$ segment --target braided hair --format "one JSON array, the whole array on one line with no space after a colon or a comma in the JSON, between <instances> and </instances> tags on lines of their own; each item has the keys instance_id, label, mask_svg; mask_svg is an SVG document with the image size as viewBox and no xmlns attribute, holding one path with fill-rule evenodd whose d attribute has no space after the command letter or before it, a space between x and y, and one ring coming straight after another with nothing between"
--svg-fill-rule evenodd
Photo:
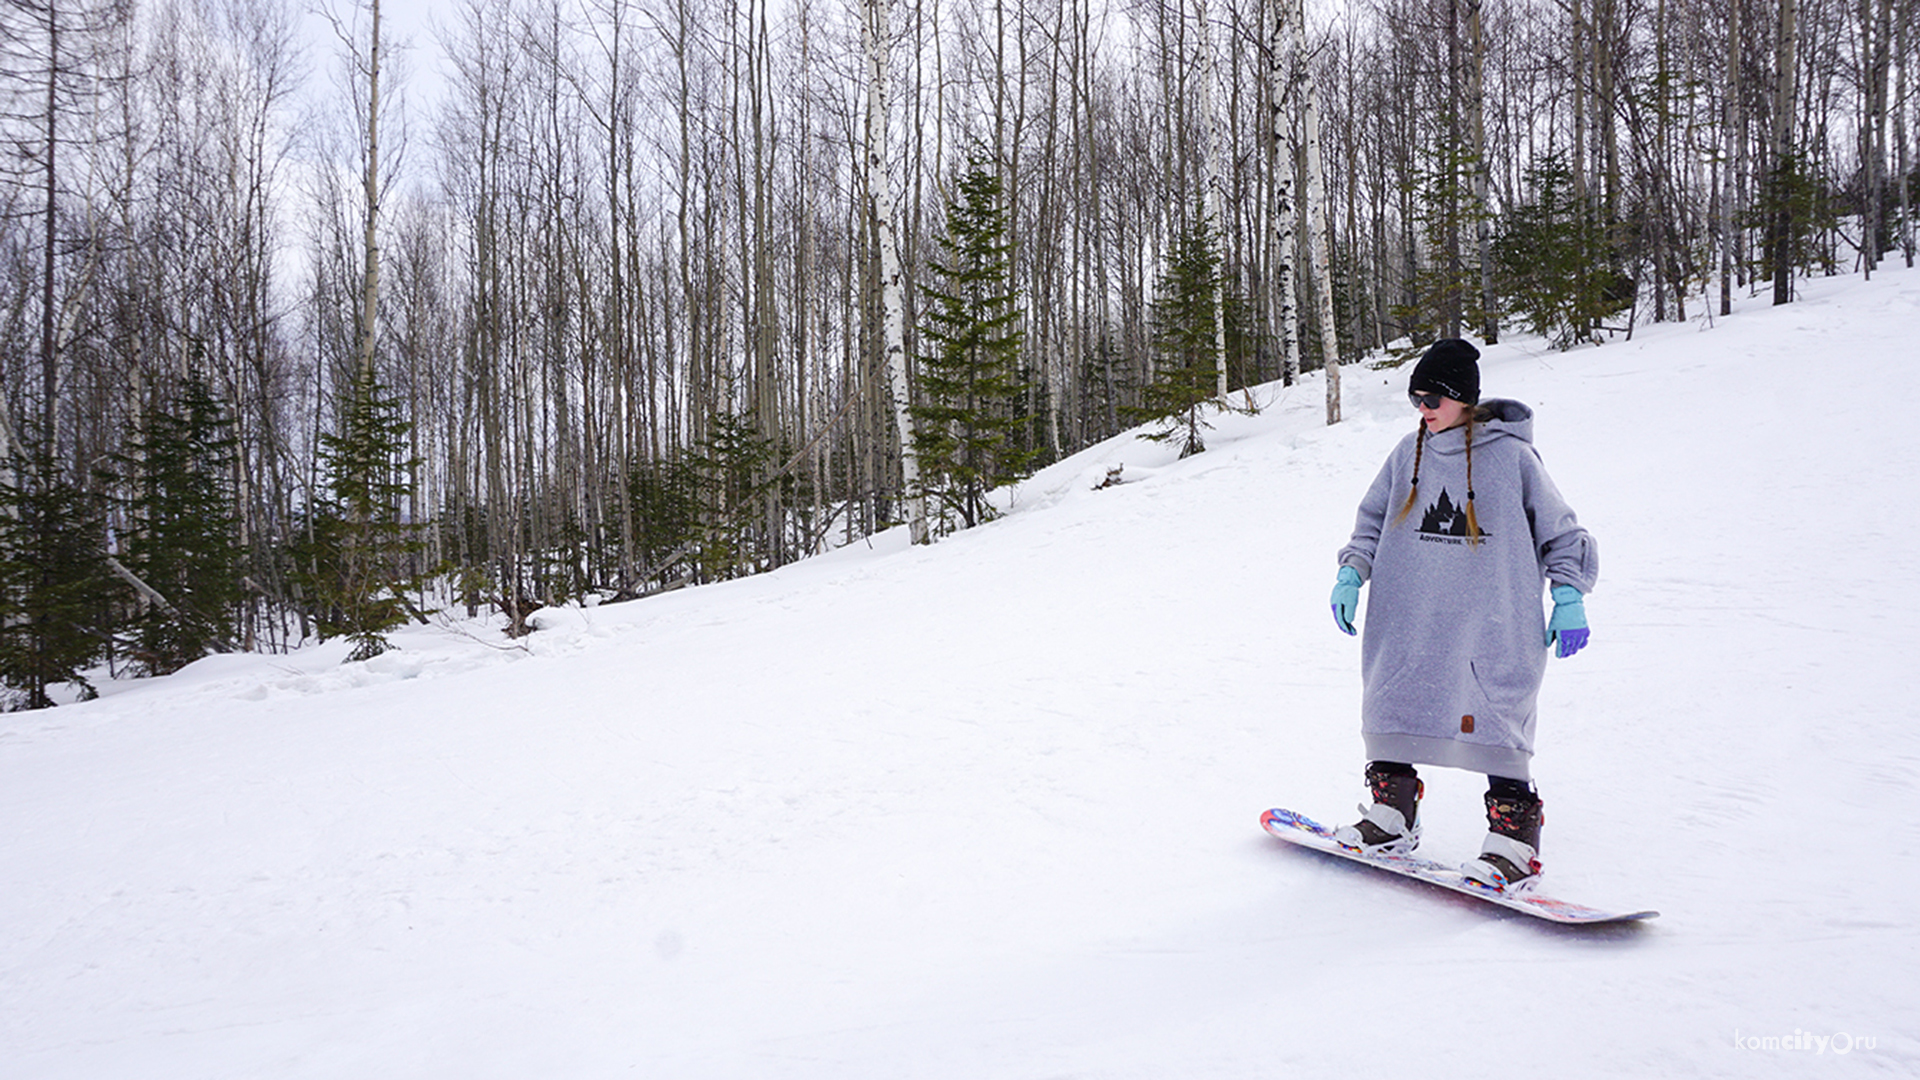
<instances>
[{"instance_id":1,"label":"braided hair","mask_svg":"<svg viewBox=\"0 0 1920 1080\"><path fill-rule=\"evenodd\" d=\"M1483 536L1477 521L1473 480L1473 439L1477 426L1495 417L1493 410L1485 406L1473 406L1469 414L1464 430L1468 487L1465 506L1467 537L1470 546L1477 546ZM1417 501L1419 476L1427 431L1427 425L1423 421L1418 424L1413 472L1407 497L1392 523L1398 525L1407 518Z\"/></svg>"}]
</instances>

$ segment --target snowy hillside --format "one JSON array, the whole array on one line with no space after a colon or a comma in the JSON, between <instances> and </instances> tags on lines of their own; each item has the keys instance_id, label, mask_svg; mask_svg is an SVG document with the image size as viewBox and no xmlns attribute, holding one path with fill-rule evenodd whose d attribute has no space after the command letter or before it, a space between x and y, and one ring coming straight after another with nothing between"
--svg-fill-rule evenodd
<instances>
[{"instance_id":1,"label":"snowy hillside","mask_svg":"<svg viewBox=\"0 0 1920 1080\"><path fill-rule=\"evenodd\" d=\"M613 607L554 613L523 643L465 624L410 631L399 652L350 666L332 644L290 657L213 657L170 679L112 685L102 701L0 719L0 1076L11 1078L966 1078L1256 1078L1514 1074L1548 1077L1913 1075L1920 1067L1919 716L1912 652L1920 633L1920 438L1912 424L1920 272L1809 282L1802 303L1640 331L1634 340L1562 355L1529 340L1488 350L1483 387L1536 407L1538 448L1602 549L1591 648L1548 669L1535 771L1547 804L1545 891L1596 905L1659 908L1646 927L1574 934L1279 845L1256 822L1272 804L1342 820L1360 797L1358 642L1335 632L1325 604L1354 507L1391 445L1414 425L1401 373L1348 369L1348 422L1322 427L1322 384L1261 390L1262 414L1221 418L1207 453L1184 462L1128 437L1091 450L1026 483L1007 519L920 550L883 538L762 577ZM1425 855L1466 858L1483 832L1478 776L1429 771ZM1129 483L1092 490L1118 464Z\"/></svg>"}]
</instances>

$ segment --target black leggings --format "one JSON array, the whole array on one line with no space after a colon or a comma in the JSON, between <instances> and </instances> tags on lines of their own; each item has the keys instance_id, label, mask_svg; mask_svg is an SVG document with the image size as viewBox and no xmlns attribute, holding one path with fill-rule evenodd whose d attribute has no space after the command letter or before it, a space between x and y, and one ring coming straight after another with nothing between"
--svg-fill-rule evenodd
<instances>
[{"instance_id":1,"label":"black leggings","mask_svg":"<svg viewBox=\"0 0 1920 1080\"><path fill-rule=\"evenodd\" d=\"M1530 782L1506 777L1489 775L1488 795L1498 799L1524 801L1535 797L1535 790ZM1373 761L1368 764L1368 773L1417 777L1417 772L1411 764L1386 761Z\"/></svg>"}]
</instances>

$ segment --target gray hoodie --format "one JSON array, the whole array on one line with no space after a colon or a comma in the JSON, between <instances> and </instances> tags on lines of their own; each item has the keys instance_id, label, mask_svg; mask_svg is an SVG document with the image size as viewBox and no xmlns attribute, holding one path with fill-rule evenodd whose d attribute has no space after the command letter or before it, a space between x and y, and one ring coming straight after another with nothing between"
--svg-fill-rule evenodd
<instances>
[{"instance_id":1,"label":"gray hoodie","mask_svg":"<svg viewBox=\"0 0 1920 1080\"><path fill-rule=\"evenodd\" d=\"M1471 446L1473 503L1482 538L1476 546L1466 539L1468 460L1465 426L1427 437L1421 456L1417 495L1408 516L1394 523L1413 481L1417 434L1407 436L1390 455L1359 506L1353 536L1338 558L1371 584L1363 624L1363 733L1369 760L1438 764L1526 780L1533 751L1537 697L1547 658L1543 589L1547 580L1590 593L1598 574L1597 546L1553 485L1532 443L1532 410L1514 400L1490 399L1482 403L1495 417L1477 426Z\"/></svg>"}]
</instances>

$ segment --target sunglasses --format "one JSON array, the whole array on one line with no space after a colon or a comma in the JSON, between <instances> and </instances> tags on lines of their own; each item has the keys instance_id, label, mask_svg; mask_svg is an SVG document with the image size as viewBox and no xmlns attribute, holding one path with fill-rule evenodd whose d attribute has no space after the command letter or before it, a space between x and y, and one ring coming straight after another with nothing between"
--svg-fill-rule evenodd
<instances>
[{"instance_id":1,"label":"sunglasses","mask_svg":"<svg viewBox=\"0 0 1920 1080\"><path fill-rule=\"evenodd\" d=\"M1446 397L1443 393L1436 392L1430 393L1410 392L1408 397L1416 408L1424 408L1430 410L1437 410Z\"/></svg>"}]
</instances>

